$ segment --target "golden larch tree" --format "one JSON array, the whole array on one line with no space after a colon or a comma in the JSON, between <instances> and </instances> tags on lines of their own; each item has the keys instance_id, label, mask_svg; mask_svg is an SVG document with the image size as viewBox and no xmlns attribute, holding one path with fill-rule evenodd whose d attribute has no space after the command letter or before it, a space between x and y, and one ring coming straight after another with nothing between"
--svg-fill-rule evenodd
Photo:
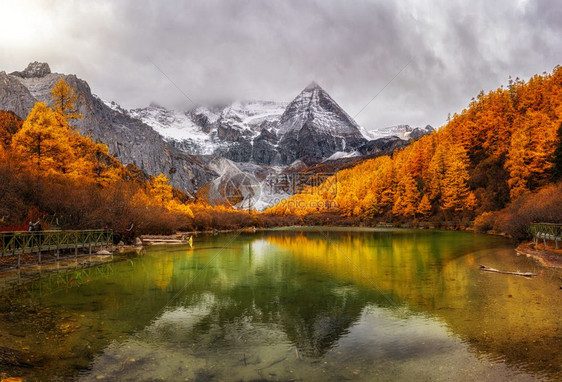
<instances>
[{"instance_id":1,"label":"golden larch tree","mask_svg":"<svg viewBox=\"0 0 562 382\"><path fill-rule=\"evenodd\" d=\"M519 117L515 123L515 130L512 136L505 166L510 175L508 182L510 189L510 195L513 200L543 184L550 178L550 171L553 166L551 159L556 148L557 138L556 134L557 128L557 121L551 120L546 114L541 112L529 111L524 115Z\"/></svg>"},{"instance_id":2,"label":"golden larch tree","mask_svg":"<svg viewBox=\"0 0 562 382\"><path fill-rule=\"evenodd\" d=\"M432 207L431 203L427 194L424 194L419 204L416 209L416 213L420 215L425 217L430 215L432 211Z\"/></svg>"},{"instance_id":3,"label":"golden larch tree","mask_svg":"<svg viewBox=\"0 0 562 382\"><path fill-rule=\"evenodd\" d=\"M427 179L426 183L428 190L429 196L431 200L436 200L441 197L443 190L443 184L447 166L446 162L448 159L448 154L446 145L441 143L437 145L434 155L429 163L427 174Z\"/></svg>"},{"instance_id":4,"label":"golden larch tree","mask_svg":"<svg viewBox=\"0 0 562 382\"><path fill-rule=\"evenodd\" d=\"M76 176L86 177L88 180L92 180L97 184L101 186L106 186L119 180L125 173L123 166L113 157L109 153L107 145L93 142L90 138L81 136L77 131L73 131L71 137L73 147L76 153L76 159L72 164L71 169L71 173Z\"/></svg>"},{"instance_id":5,"label":"golden larch tree","mask_svg":"<svg viewBox=\"0 0 562 382\"><path fill-rule=\"evenodd\" d=\"M23 122L24 121L13 112L0 110L0 146L8 147L12 141L12 137L21 129Z\"/></svg>"},{"instance_id":6,"label":"golden larch tree","mask_svg":"<svg viewBox=\"0 0 562 382\"><path fill-rule=\"evenodd\" d=\"M76 107L77 97L74 91L64 79L65 78L61 78L53 87L51 91L51 95L54 103L53 106L54 110L64 116L68 120L75 119L79 119L83 116L77 111Z\"/></svg>"},{"instance_id":7,"label":"golden larch tree","mask_svg":"<svg viewBox=\"0 0 562 382\"><path fill-rule=\"evenodd\" d=\"M392 210L392 214L408 217L412 217L416 214L416 209L419 198L419 194L415 180L410 174L405 174L398 184L395 196L395 201Z\"/></svg>"},{"instance_id":8,"label":"golden larch tree","mask_svg":"<svg viewBox=\"0 0 562 382\"><path fill-rule=\"evenodd\" d=\"M442 182L442 187L441 204L442 208L447 210L462 211L467 209L471 209L472 206L467 205L467 199L471 192L468 183L470 177L468 172L469 160L466 152L462 146L458 145L451 145L448 150L449 154L445 167L445 173Z\"/></svg>"},{"instance_id":9,"label":"golden larch tree","mask_svg":"<svg viewBox=\"0 0 562 382\"><path fill-rule=\"evenodd\" d=\"M67 172L69 167L73 160L72 150L69 144L68 138L70 131L65 119L62 118L44 103L37 102L29 114L21 129L14 135L11 145L15 153L20 155L24 162L33 163L39 171L51 171L63 173Z\"/></svg>"},{"instance_id":10,"label":"golden larch tree","mask_svg":"<svg viewBox=\"0 0 562 382\"><path fill-rule=\"evenodd\" d=\"M150 193L153 198L159 202L163 204L170 202L173 198L173 187L169 183L169 179L163 174L161 174L151 179L150 184Z\"/></svg>"}]
</instances>

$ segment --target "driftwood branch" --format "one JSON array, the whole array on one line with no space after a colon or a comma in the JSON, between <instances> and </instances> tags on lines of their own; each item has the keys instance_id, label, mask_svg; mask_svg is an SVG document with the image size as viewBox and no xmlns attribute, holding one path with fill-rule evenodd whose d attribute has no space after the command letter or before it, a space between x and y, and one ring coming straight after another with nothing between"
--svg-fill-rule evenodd
<instances>
[{"instance_id":1,"label":"driftwood branch","mask_svg":"<svg viewBox=\"0 0 562 382\"><path fill-rule=\"evenodd\" d=\"M488 267L484 265L480 265L480 270L490 272L496 273L513 275L525 277L532 277L536 276L536 274L529 272L517 272L503 271Z\"/></svg>"}]
</instances>

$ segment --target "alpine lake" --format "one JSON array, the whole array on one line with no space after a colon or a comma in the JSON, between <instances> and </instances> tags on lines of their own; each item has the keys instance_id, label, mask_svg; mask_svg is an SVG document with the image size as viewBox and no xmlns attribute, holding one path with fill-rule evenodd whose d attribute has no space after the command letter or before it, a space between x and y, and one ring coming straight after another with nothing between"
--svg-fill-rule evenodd
<instances>
[{"instance_id":1,"label":"alpine lake","mask_svg":"<svg viewBox=\"0 0 562 382\"><path fill-rule=\"evenodd\" d=\"M503 238L466 232L394 229L315 228L311 227L194 236L193 247L174 245L147 247L137 256L80 270L59 271L3 292L0 304L0 363L3 375L41 381L499 381L562 380L562 271L546 268L529 258L515 254L513 243ZM480 264L503 270L536 273L530 278L480 271Z\"/></svg>"}]
</instances>

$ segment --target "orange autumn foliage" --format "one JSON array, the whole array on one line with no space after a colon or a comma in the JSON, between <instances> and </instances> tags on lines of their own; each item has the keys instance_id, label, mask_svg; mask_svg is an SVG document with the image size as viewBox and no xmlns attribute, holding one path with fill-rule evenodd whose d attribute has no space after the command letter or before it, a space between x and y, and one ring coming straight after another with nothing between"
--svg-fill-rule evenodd
<instances>
[{"instance_id":1,"label":"orange autumn foliage","mask_svg":"<svg viewBox=\"0 0 562 382\"><path fill-rule=\"evenodd\" d=\"M13 135L21 129L23 122L24 121L13 112L0 110L0 147L5 148L9 146L11 142Z\"/></svg>"},{"instance_id":2,"label":"orange autumn foliage","mask_svg":"<svg viewBox=\"0 0 562 382\"><path fill-rule=\"evenodd\" d=\"M61 79L53 89L55 109L49 108L46 103L37 102L24 122L10 112L0 112L0 171L6 184L2 191L0 212L6 221L20 223L32 211L36 214L57 216L71 224L71 228L98 227L116 219L112 215L122 216L123 221L116 223L116 230L134 223L145 231L166 231L173 227L177 228L192 224L193 213L180 192L172 187L164 174L145 180L134 166L124 166L110 154L107 146L82 135L69 124L68 120L78 118L74 105L76 98L70 87ZM68 199L59 197L64 194Z\"/></svg>"},{"instance_id":3,"label":"orange autumn foliage","mask_svg":"<svg viewBox=\"0 0 562 382\"><path fill-rule=\"evenodd\" d=\"M77 97L73 90L65 80L62 77L53 87L51 91L51 95L54 103L53 108L55 111L65 117L66 120L79 119L83 117L77 110L75 104L77 101Z\"/></svg>"},{"instance_id":4,"label":"orange autumn foliage","mask_svg":"<svg viewBox=\"0 0 562 382\"><path fill-rule=\"evenodd\" d=\"M485 94L481 92L461 114L455 114L449 122L437 131L388 156L367 160L352 168L340 171L334 176L337 180L337 195L329 200L320 194L314 196L297 194L266 211L282 215L294 214L305 215L324 210L339 211L342 215L370 218L386 215L407 218L425 218L432 214L472 218L477 214L506 207L507 203L547 185L554 180L555 151L562 144L557 134L562 118L562 67L556 67L552 74L536 75L526 82L520 80L510 81L508 89L500 88Z\"/></svg>"}]
</instances>

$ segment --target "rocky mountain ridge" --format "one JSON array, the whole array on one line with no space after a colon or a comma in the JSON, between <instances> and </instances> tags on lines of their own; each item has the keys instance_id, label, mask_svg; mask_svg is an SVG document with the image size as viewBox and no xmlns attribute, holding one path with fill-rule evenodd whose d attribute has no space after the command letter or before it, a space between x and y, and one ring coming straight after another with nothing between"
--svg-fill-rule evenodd
<instances>
[{"instance_id":1,"label":"rocky mountain ridge","mask_svg":"<svg viewBox=\"0 0 562 382\"><path fill-rule=\"evenodd\" d=\"M218 106L200 106L184 112L171 110L155 104L142 108L127 110L114 102L108 102L93 94L87 82L73 75L52 73L47 63L33 62L23 71L10 73L0 72L0 109L12 111L22 118L26 117L36 101L52 104L50 92L55 83L62 78L72 87L77 95L76 107L84 117L72 122L80 132L108 145L111 153L126 165L133 164L149 175L165 174L174 186L194 195L206 184L219 191L222 183L244 178L243 174L250 175L259 182L265 182L269 177L292 171L303 171L310 166L325 163L336 170L340 164L355 162L365 157L391 154L394 150L405 146L409 137L414 139L433 130L430 126L423 128L412 128L407 125L389 128L378 134L395 133L401 137L387 137L374 140L317 83L311 83L289 103L262 101L247 101ZM264 208L271 198L259 201Z\"/></svg>"},{"instance_id":2,"label":"rocky mountain ridge","mask_svg":"<svg viewBox=\"0 0 562 382\"><path fill-rule=\"evenodd\" d=\"M48 64L33 62L23 71L10 74L0 71L0 109L14 112L24 120L36 101L52 104L50 92L55 83L62 78L73 88L77 96L76 107L84 118L73 121L73 125L83 134L108 145L112 154L124 164L133 164L146 173L152 175L163 173L170 178L173 185L191 194L216 176L214 172L205 167L197 157L185 153L167 142L153 128L130 116L108 106L92 93L88 84L74 75L68 75L50 72Z\"/></svg>"},{"instance_id":3,"label":"rocky mountain ridge","mask_svg":"<svg viewBox=\"0 0 562 382\"><path fill-rule=\"evenodd\" d=\"M394 136L393 148L403 147L411 139L416 140L434 130L430 125L423 127L412 127L408 125L391 126L373 130L368 132L357 124L319 85L314 82L308 86L289 104L267 101L257 101L237 102L227 105L211 107L201 106L185 112L170 110L157 105L126 111L130 115L141 120L161 134L169 143L190 154L214 154L238 162L250 162L266 166L287 166L298 160L311 165L325 161L384 152L388 147L388 138ZM110 104L121 109L114 103Z\"/></svg>"},{"instance_id":4,"label":"rocky mountain ridge","mask_svg":"<svg viewBox=\"0 0 562 382\"><path fill-rule=\"evenodd\" d=\"M129 110L129 114L151 126L170 142L177 147L193 154L215 154L237 162L251 162L261 165L287 166L299 159L312 163L319 162L338 151L353 152L361 145L368 141L368 135L317 83L311 83L289 104L267 101L236 102L222 107L201 107L185 112L177 112L153 105L146 108Z\"/></svg>"},{"instance_id":5,"label":"rocky mountain ridge","mask_svg":"<svg viewBox=\"0 0 562 382\"><path fill-rule=\"evenodd\" d=\"M385 127L372 130L369 132L372 138L382 138L391 136L395 136L401 139L407 140L412 139L416 140L420 138L424 135L428 134L434 131L434 129L431 125L427 125L424 127L413 127L409 125L405 124L406 125L398 125Z\"/></svg>"}]
</instances>

